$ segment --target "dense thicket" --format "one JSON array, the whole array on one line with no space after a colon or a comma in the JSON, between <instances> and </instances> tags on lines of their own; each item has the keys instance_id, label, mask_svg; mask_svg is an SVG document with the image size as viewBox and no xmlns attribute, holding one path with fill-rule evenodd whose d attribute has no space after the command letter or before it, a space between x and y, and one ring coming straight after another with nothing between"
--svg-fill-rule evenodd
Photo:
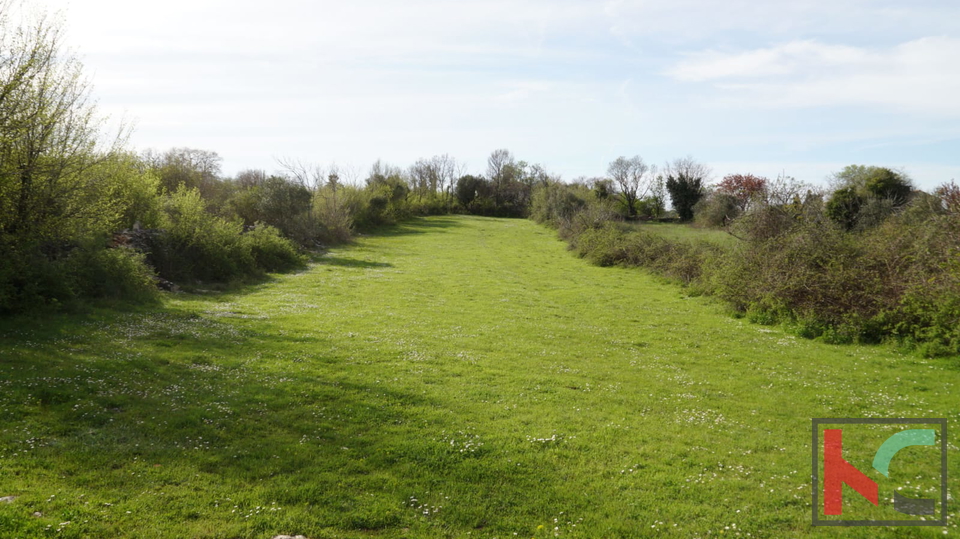
<instances>
[{"instance_id":1,"label":"dense thicket","mask_svg":"<svg viewBox=\"0 0 960 539\"><path fill-rule=\"evenodd\" d=\"M532 217L555 227L578 254L600 265L616 264L647 267L691 286L694 290L719 296L754 321L764 323L784 322L802 336L837 342L878 342L892 339L930 355L960 354L960 189L952 181L931 194L913 190L905 174L875 167L849 167L840 173L833 193L825 193L785 177L773 181L748 175L729 176L708 192L696 207L696 218L701 225L722 228L730 233L730 243L670 240L637 225L624 222L605 199L583 185L548 184L533 194ZM834 201L852 191L862 201L838 216Z\"/></svg>"}]
</instances>

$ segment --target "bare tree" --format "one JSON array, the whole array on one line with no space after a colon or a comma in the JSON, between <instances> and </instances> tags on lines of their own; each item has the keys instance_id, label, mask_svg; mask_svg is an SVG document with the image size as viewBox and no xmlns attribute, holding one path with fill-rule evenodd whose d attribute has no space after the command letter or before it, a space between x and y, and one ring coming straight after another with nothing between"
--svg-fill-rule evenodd
<instances>
[{"instance_id":1,"label":"bare tree","mask_svg":"<svg viewBox=\"0 0 960 539\"><path fill-rule=\"evenodd\" d=\"M285 171L287 175L292 181L313 191L323 186L327 179L328 174L325 173L323 168L319 165L306 162L297 159L285 157L274 158L278 165Z\"/></svg>"},{"instance_id":2,"label":"bare tree","mask_svg":"<svg viewBox=\"0 0 960 539\"><path fill-rule=\"evenodd\" d=\"M389 179L404 179L404 174L402 169L384 162L378 159L371 167L370 171L366 180L367 185L386 182Z\"/></svg>"},{"instance_id":3,"label":"bare tree","mask_svg":"<svg viewBox=\"0 0 960 539\"><path fill-rule=\"evenodd\" d=\"M712 172L708 166L695 160L691 155L686 157L678 158L672 162L665 165L665 175L668 177L682 177L699 180L705 183L709 178Z\"/></svg>"},{"instance_id":4,"label":"bare tree","mask_svg":"<svg viewBox=\"0 0 960 539\"><path fill-rule=\"evenodd\" d=\"M441 195L448 199L455 180L463 174L464 166L448 155L444 154L427 159L421 158L408 168L408 172L411 188L417 195L419 200L426 196L430 198Z\"/></svg>"},{"instance_id":5,"label":"bare tree","mask_svg":"<svg viewBox=\"0 0 960 539\"><path fill-rule=\"evenodd\" d=\"M492 152L488 159L488 165L487 172L489 179L493 182L495 203L499 207L500 205L502 192L509 180L509 171L515 163L515 159L509 150L505 149L497 149Z\"/></svg>"},{"instance_id":6,"label":"bare tree","mask_svg":"<svg viewBox=\"0 0 960 539\"><path fill-rule=\"evenodd\" d=\"M245 189L256 187L261 185L267 180L267 175L265 171L258 169L247 169L237 173L237 174L234 180L236 184Z\"/></svg>"},{"instance_id":7,"label":"bare tree","mask_svg":"<svg viewBox=\"0 0 960 539\"><path fill-rule=\"evenodd\" d=\"M637 217L637 201L647 195L650 187L649 177L644 178L650 168L639 155L629 158L620 156L608 166L608 174L615 184L617 191L627 208L630 217Z\"/></svg>"},{"instance_id":8,"label":"bare tree","mask_svg":"<svg viewBox=\"0 0 960 539\"><path fill-rule=\"evenodd\" d=\"M408 175L411 189L417 196L418 201L422 200L425 194L431 197L435 195L437 181L435 172L432 161L420 157L408 170Z\"/></svg>"},{"instance_id":9,"label":"bare tree","mask_svg":"<svg viewBox=\"0 0 960 539\"><path fill-rule=\"evenodd\" d=\"M444 154L433 157L431 162L437 182L437 187L440 192L444 194L445 199L449 199L451 189L458 178L464 174L465 166L447 154Z\"/></svg>"}]
</instances>

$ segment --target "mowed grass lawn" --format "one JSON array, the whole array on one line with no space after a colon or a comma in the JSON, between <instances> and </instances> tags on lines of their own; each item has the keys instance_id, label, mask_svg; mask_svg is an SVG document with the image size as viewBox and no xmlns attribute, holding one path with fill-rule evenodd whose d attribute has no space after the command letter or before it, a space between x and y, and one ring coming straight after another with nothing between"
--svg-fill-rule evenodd
<instances>
[{"instance_id":1,"label":"mowed grass lawn","mask_svg":"<svg viewBox=\"0 0 960 539\"><path fill-rule=\"evenodd\" d=\"M356 537L941 537L945 528L811 528L811 417L948 417L953 496L960 476L956 421L960 412L960 370L956 359L924 360L883 347L833 346L800 339L724 315L721 307L637 270L593 267L571 255L551 231L528 221L459 217L420 219L329 253L309 268L233 294L169 295L159 308L3 320L0 333L0 498L0 533L0 537L268 538L278 534L303 534L311 538ZM887 518L894 484L916 498L939 484L939 475L921 471L925 448L890 465L896 483L879 482ZM845 456L867 472L876 446L857 447L852 433L845 438ZM847 488L844 506L863 511L869 504Z\"/></svg>"}]
</instances>

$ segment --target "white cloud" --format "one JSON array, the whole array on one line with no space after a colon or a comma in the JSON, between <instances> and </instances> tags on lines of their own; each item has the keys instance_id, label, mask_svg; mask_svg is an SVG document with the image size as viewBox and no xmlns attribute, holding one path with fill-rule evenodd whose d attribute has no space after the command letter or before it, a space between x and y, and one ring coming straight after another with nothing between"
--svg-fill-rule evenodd
<instances>
[{"instance_id":1,"label":"white cloud","mask_svg":"<svg viewBox=\"0 0 960 539\"><path fill-rule=\"evenodd\" d=\"M812 41L793 41L775 47L728 53L711 50L693 54L667 71L668 75L680 81L709 82L718 90L722 105L760 106L764 107L879 106L889 110L952 115L960 115L960 69L960 39L949 37L926 37L885 49L872 49L819 43Z\"/></svg>"},{"instance_id":2,"label":"white cloud","mask_svg":"<svg viewBox=\"0 0 960 539\"><path fill-rule=\"evenodd\" d=\"M76 0L44 0L50 7L64 9L70 23L71 33L84 42L86 53L136 54L197 52L239 55L279 53L286 54L308 53L321 63L345 63L368 59L428 61L439 57L511 54L539 54L545 34L569 30L586 21L593 10L589 2L536 0L532 2L518 3L505 0L450 2L435 0L411 0L400 2L386 0L322 1L300 0L275 0L267 5L258 0L168 0L161 4L147 4L125 0L101 0L80 2Z\"/></svg>"},{"instance_id":3,"label":"white cloud","mask_svg":"<svg viewBox=\"0 0 960 539\"><path fill-rule=\"evenodd\" d=\"M869 55L865 50L847 46L827 45L811 41L795 41L776 47L759 49L738 53L724 53L711 50L691 55L687 60L681 62L668 71L669 75L679 80L696 82L737 77L754 78L799 74L812 67L825 68L837 66L848 66L871 61Z\"/></svg>"},{"instance_id":4,"label":"white cloud","mask_svg":"<svg viewBox=\"0 0 960 539\"><path fill-rule=\"evenodd\" d=\"M640 36L655 36L671 43L723 41L736 43L746 40L796 38L800 36L831 36L836 38L877 40L914 38L920 35L934 35L955 33L960 15L960 3L940 0L813 0L776 0L761 2L754 0L679 0L663 1L641 0L611 0L604 3L604 12L608 19L611 32L625 40Z\"/></svg>"}]
</instances>

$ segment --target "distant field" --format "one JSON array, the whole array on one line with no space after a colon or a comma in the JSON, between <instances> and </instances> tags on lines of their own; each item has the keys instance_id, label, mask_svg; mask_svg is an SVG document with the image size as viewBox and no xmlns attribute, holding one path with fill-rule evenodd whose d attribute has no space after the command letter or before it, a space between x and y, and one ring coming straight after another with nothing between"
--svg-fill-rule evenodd
<instances>
[{"instance_id":1,"label":"distant field","mask_svg":"<svg viewBox=\"0 0 960 539\"><path fill-rule=\"evenodd\" d=\"M262 538L299 533L311 538L788 537L943 537L944 528L811 528L811 417L949 417L953 497L960 471L955 422L960 416L960 367L956 359L924 360L879 347L835 346L800 339L723 315L707 298L692 298L642 271L591 266L569 253L552 231L528 221L461 217L423 218L332 252L304 272L282 276L239 293L168 296L161 308L0 321L0 497L17 497L0 505L0 537ZM901 493L920 498L935 481L903 459L894 479L912 481ZM674 225L639 225L670 237L722 237L718 234ZM869 471L872 448L847 439L844 453L858 468ZM881 483L881 515L889 514L893 482ZM869 512L869 504L848 490L845 504Z\"/></svg>"},{"instance_id":2,"label":"distant field","mask_svg":"<svg viewBox=\"0 0 960 539\"><path fill-rule=\"evenodd\" d=\"M654 234L672 240L682 240L705 241L720 245L731 245L739 241L737 238L723 231L713 229L699 228L689 224L645 222L643 223L633 223L629 226L635 230Z\"/></svg>"}]
</instances>

